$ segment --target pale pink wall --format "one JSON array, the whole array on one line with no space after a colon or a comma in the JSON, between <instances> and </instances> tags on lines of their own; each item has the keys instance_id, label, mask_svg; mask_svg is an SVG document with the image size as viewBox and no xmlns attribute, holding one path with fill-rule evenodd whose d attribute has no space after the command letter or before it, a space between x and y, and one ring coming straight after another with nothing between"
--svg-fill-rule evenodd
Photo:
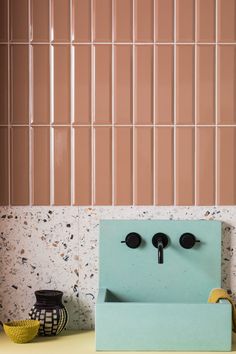
<instances>
[{"instance_id":1,"label":"pale pink wall","mask_svg":"<svg viewBox=\"0 0 236 354\"><path fill-rule=\"evenodd\" d=\"M0 205L27 205L195 205L236 204L236 0L0 0Z\"/></svg>"}]
</instances>

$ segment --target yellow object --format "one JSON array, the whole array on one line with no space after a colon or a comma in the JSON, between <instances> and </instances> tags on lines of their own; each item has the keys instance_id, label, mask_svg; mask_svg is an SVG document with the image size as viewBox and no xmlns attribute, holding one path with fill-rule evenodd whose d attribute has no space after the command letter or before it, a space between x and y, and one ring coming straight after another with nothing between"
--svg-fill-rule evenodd
<instances>
[{"instance_id":1,"label":"yellow object","mask_svg":"<svg viewBox=\"0 0 236 354\"><path fill-rule=\"evenodd\" d=\"M40 321L34 320L22 320L20 321L14 321L3 324L4 331L11 340L16 343L26 343L32 340L38 333L39 328L40 324Z\"/></svg>"},{"instance_id":2,"label":"yellow object","mask_svg":"<svg viewBox=\"0 0 236 354\"><path fill-rule=\"evenodd\" d=\"M220 288L216 288L211 290L208 300L209 303L216 303L220 300L222 299L227 300L231 303L232 307L232 317L233 331L236 332L236 312L235 305L232 300L232 299L229 295L226 290Z\"/></svg>"}]
</instances>

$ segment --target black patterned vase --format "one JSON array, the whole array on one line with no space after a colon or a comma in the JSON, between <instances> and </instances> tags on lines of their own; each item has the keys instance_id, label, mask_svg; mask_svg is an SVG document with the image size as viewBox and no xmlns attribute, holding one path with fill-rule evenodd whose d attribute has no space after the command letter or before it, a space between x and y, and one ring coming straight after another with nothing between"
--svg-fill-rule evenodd
<instances>
[{"instance_id":1,"label":"black patterned vase","mask_svg":"<svg viewBox=\"0 0 236 354\"><path fill-rule=\"evenodd\" d=\"M53 336L58 334L62 331L66 324L68 319L68 314L66 309L62 303L63 292L55 290L39 290L35 292L36 302L30 312L28 316L32 319L40 321L39 335L44 336Z\"/></svg>"}]
</instances>

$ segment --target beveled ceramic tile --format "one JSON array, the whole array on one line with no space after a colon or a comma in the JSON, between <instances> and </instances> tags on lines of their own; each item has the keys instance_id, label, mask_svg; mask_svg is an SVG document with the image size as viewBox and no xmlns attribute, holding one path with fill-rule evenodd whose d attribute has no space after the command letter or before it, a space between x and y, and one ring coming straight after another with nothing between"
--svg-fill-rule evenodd
<instances>
[{"instance_id":1,"label":"beveled ceramic tile","mask_svg":"<svg viewBox=\"0 0 236 354\"><path fill-rule=\"evenodd\" d=\"M92 182L92 170L91 165L92 167L91 160L92 159L91 152L91 127L75 127L74 130L74 144L75 148L74 153L74 165L75 163L74 172L74 196L73 205L91 205L91 198L92 194L91 190Z\"/></svg>"},{"instance_id":2,"label":"beveled ceramic tile","mask_svg":"<svg viewBox=\"0 0 236 354\"><path fill-rule=\"evenodd\" d=\"M155 170L156 168L155 175L155 195L156 205L174 205L174 139L173 128L167 127L159 127L155 129Z\"/></svg>"},{"instance_id":3,"label":"beveled ceramic tile","mask_svg":"<svg viewBox=\"0 0 236 354\"><path fill-rule=\"evenodd\" d=\"M91 1L89 0L72 0L72 21L73 40L76 42L89 42L91 39Z\"/></svg>"},{"instance_id":4,"label":"beveled ceramic tile","mask_svg":"<svg viewBox=\"0 0 236 354\"><path fill-rule=\"evenodd\" d=\"M51 22L51 28L53 35L53 40L56 42L65 42L70 41L70 0L51 0L51 7L52 11Z\"/></svg>"},{"instance_id":5,"label":"beveled ceramic tile","mask_svg":"<svg viewBox=\"0 0 236 354\"><path fill-rule=\"evenodd\" d=\"M174 100L174 50L172 45L160 45L155 47L156 52L155 59L155 106L156 124L173 124Z\"/></svg>"},{"instance_id":6,"label":"beveled ceramic tile","mask_svg":"<svg viewBox=\"0 0 236 354\"><path fill-rule=\"evenodd\" d=\"M30 0L9 0L10 12L10 39L13 41L28 41L29 37L28 21L28 1Z\"/></svg>"},{"instance_id":7,"label":"beveled ceramic tile","mask_svg":"<svg viewBox=\"0 0 236 354\"><path fill-rule=\"evenodd\" d=\"M29 124L29 45L11 45L11 98L11 122L14 124Z\"/></svg>"},{"instance_id":8,"label":"beveled ceramic tile","mask_svg":"<svg viewBox=\"0 0 236 354\"><path fill-rule=\"evenodd\" d=\"M197 45L197 55L196 59L197 63L196 82L196 112L196 120L198 124L214 124L215 120L215 46L211 45Z\"/></svg>"},{"instance_id":9,"label":"beveled ceramic tile","mask_svg":"<svg viewBox=\"0 0 236 354\"><path fill-rule=\"evenodd\" d=\"M132 42L133 36L133 28L132 24L133 20L133 4L132 0L114 0L114 12L115 16L114 23L114 37L115 41L120 42Z\"/></svg>"},{"instance_id":10,"label":"beveled ceramic tile","mask_svg":"<svg viewBox=\"0 0 236 354\"><path fill-rule=\"evenodd\" d=\"M32 205L50 205L50 127L33 127L32 130L32 168L33 166L32 175Z\"/></svg>"},{"instance_id":11,"label":"beveled ceramic tile","mask_svg":"<svg viewBox=\"0 0 236 354\"><path fill-rule=\"evenodd\" d=\"M8 39L8 0L0 0L0 41L7 41Z\"/></svg>"},{"instance_id":12,"label":"beveled ceramic tile","mask_svg":"<svg viewBox=\"0 0 236 354\"><path fill-rule=\"evenodd\" d=\"M32 123L37 124L50 124L50 76L49 49L49 45L32 45L32 63L33 61L32 70L32 86L33 90L32 119Z\"/></svg>"},{"instance_id":13,"label":"beveled ceramic tile","mask_svg":"<svg viewBox=\"0 0 236 354\"><path fill-rule=\"evenodd\" d=\"M0 152L1 150L0 159L0 167L1 165L0 172L0 205L8 205L9 203L9 169L8 146L9 148L8 141L8 128L6 127L0 127Z\"/></svg>"},{"instance_id":14,"label":"beveled ceramic tile","mask_svg":"<svg viewBox=\"0 0 236 354\"><path fill-rule=\"evenodd\" d=\"M88 45L83 45L79 46L75 45L74 48L75 61L74 59L75 67L75 73L74 80L75 84L74 95L75 95L74 99L75 103L74 114L74 122L77 124L91 124L91 47Z\"/></svg>"},{"instance_id":15,"label":"beveled ceramic tile","mask_svg":"<svg viewBox=\"0 0 236 354\"><path fill-rule=\"evenodd\" d=\"M54 124L63 124L70 123L70 63L70 47L67 45L53 45L54 55Z\"/></svg>"},{"instance_id":16,"label":"beveled ceramic tile","mask_svg":"<svg viewBox=\"0 0 236 354\"><path fill-rule=\"evenodd\" d=\"M155 40L158 42L173 42L174 28L174 0L155 0Z\"/></svg>"},{"instance_id":17,"label":"beveled ceramic tile","mask_svg":"<svg viewBox=\"0 0 236 354\"><path fill-rule=\"evenodd\" d=\"M0 43L0 125L3 124L7 124L8 122L8 46L6 45L1 45Z\"/></svg>"},{"instance_id":18,"label":"beveled ceramic tile","mask_svg":"<svg viewBox=\"0 0 236 354\"><path fill-rule=\"evenodd\" d=\"M112 205L112 148L111 150L112 142L112 132L111 127L96 127L95 130L95 174L94 179L95 177L94 185L95 183L94 197L94 201L95 205Z\"/></svg>"},{"instance_id":19,"label":"beveled ceramic tile","mask_svg":"<svg viewBox=\"0 0 236 354\"><path fill-rule=\"evenodd\" d=\"M42 42L46 41L47 43L49 40L49 0L31 0L31 25L32 31L31 35L33 41Z\"/></svg>"},{"instance_id":20,"label":"beveled ceramic tile","mask_svg":"<svg viewBox=\"0 0 236 354\"><path fill-rule=\"evenodd\" d=\"M93 2L93 32L94 40L98 42L111 42L112 38L112 2L109 0L103 0L95 1L97 0L92 0Z\"/></svg>"},{"instance_id":21,"label":"beveled ceramic tile","mask_svg":"<svg viewBox=\"0 0 236 354\"><path fill-rule=\"evenodd\" d=\"M223 42L235 42L236 40L236 28L235 24L236 20L236 5L235 0L218 0L218 41Z\"/></svg>"},{"instance_id":22,"label":"beveled ceramic tile","mask_svg":"<svg viewBox=\"0 0 236 354\"><path fill-rule=\"evenodd\" d=\"M149 45L142 46L138 45L135 48L135 54L134 63L135 67L134 90L134 118L136 124L152 124L153 120L153 46Z\"/></svg>"},{"instance_id":23,"label":"beveled ceramic tile","mask_svg":"<svg viewBox=\"0 0 236 354\"><path fill-rule=\"evenodd\" d=\"M112 94L111 90L112 84L112 53L110 45L96 45L95 48L95 124L107 124L111 123L112 117L111 118L112 106Z\"/></svg>"},{"instance_id":24,"label":"beveled ceramic tile","mask_svg":"<svg viewBox=\"0 0 236 354\"><path fill-rule=\"evenodd\" d=\"M195 1L193 0L176 0L176 40L179 42L194 42L195 22L194 23L195 11Z\"/></svg>"},{"instance_id":25,"label":"beveled ceramic tile","mask_svg":"<svg viewBox=\"0 0 236 354\"><path fill-rule=\"evenodd\" d=\"M71 205L71 142L70 127L53 127L54 133L54 205Z\"/></svg>"},{"instance_id":26,"label":"beveled ceramic tile","mask_svg":"<svg viewBox=\"0 0 236 354\"><path fill-rule=\"evenodd\" d=\"M197 127L196 130L196 205L215 205L215 127L205 127L207 128Z\"/></svg>"},{"instance_id":27,"label":"beveled ceramic tile","mask_svg":"<svg viewBox=\"0 0 236 354\"><path fill-rule=\"evenodd\" d=\"M134 21L135 41L138 42L149 42L153 41L153 10L154 12L153 4L153 0L134 0Z\"/></svg>"},{"instance_id":28,"label":"beveled ceramic tile","mask_svg":"<svg viewBox=\"0 0 236 354\"><path fill-rule=\"evenodd\" d=\"M114 205L131 205L133 202L133 178L132 167L133 163L132 148L133 144L132 133L133 129L129 127L115 127L115 139L114 146L115 150L114 170Z\"/></svg>"},{"instance_id":29,"label":"beveled ceramic tile","mask_svg":"<svg viewBox=\"0 0 236 354\"><path fill-rule=\"evenodd\" d=\"M221 205L236 205L236 187L235 183L236 177L236 128L234 127L228 128L222 127L217 129L217 137L218 141L217 150L217 198L216 202Z\"/></svg>"},{"instance_id":30,"label":"beveled ceramic tile","mask_svg":"<svg viewBox=\"0 0 236 354\"><path fill-rule=\"evenodd\" d=\"M134 135L134 205L153 205L153 128L145 127L139 127L135 128Z\"/></svg>"},{"instance_id":31,"label":"beveled ceramic tile","mask_svg":"<svg viewBox=\"0 0 236 354\"><path fill-rule=\"evenodd\" d=\"M194 124L194 45L178 45L176 49L176 120L177 124Z\"/></svg>"},{"instance_id":32,"label":"beveled ceramic tile","mask_svg":"<svg viewBox=\"0 0 236 354\"><path fill-rule=\"evenodd\" d=\"M175 174L176 182L175 180L176 190L175 192L176 196L176 205L194 205L194 128L188 127L181 127L176 129L176 153L176 169Z\"/></svg>"},{"instance_id":33,"label":"beveled ceramic tile","mask_svg":"<svg viewBox=\"0 0 236 354\"><path fill-rule=\"evenodd\" d=\"M218 48L218 82L217 91L218 95L217 99L218 107L218 123L223 124L236 124L236 109L235 105L236 93L235 82L236 68L236 64L235 60L236 56L236 45L219 45Z\"/></svg>"},{"instance_id":34,"label":"beveled ceramic tile","mask_svg":"<svg viewBox=\"0 0 236 354\"><path fill-rule=\"evenodd\" d=\"M116 45L114 52L114 110L115 124L132 124L132 46L126 45Z\"/></svg>"},{"instance_id":35,"label":"beveled ceramic tile","mask_svg":"<svg viewBox=\"0 0 236 354\"><path fill-rule=\"evenodd\" d=\"M215 0L198 0L197 3L197 12L196 16L197 22L197 30L196 34L197 36L196 40L199 42L214 42L215 40Z\"/></svg>"},{"instance_id":36,"label":"beveled ceramic tile","mask_svg":"<svg viewBox=\"0 0 236 354\"><path fill-rule=\"evenodd\" d=\"M11 205L29 205L29 151L29 127L12 127L11 130Z\"/></svg>"}]
</instances>

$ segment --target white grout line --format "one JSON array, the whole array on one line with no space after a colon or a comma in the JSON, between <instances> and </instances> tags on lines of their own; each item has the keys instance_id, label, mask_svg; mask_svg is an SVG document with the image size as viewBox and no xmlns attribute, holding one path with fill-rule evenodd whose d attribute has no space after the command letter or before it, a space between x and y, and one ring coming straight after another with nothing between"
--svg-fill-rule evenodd
<instances>
[{"instance_id":1,"label":"white grout line","mask_svg":"<svg viewBox=\"0 0 236 354\"><path fill-rule=\"evenodd\" d=\"M73 0L70 0L70 124L71 122L70 129L70 133L71 137L70 141L71 153L71 160L70 158L71 164L71 197L71 204L72 206L75 202L75 174L74 176L75 168L75 140L73 124L74 122L74 108L75 102L74 91L75 77L74 48L72 42L74 38L73 22L72 1Z\"/></svg>"},{"instance_id":2,"label":"white grout line","mask_svg":"<svg viewBox=\"0 0 236 354\"><path fill-rule=\"evenodd\" d=\"M53 43L55 45L71 45L69 44L78 45L94 45L92 44L101 45L110 45L114 44L119 45L131 45L133 44L138 46L141 45L173 45L173 46L177 44L180 45L185 45L187 46L196 44L201 45L214 45L218 44L223 45L236 45L236 42L199 42L195 41L191 42L115 42L117 41L111 42L98 42L94 41L88 42L82 42L70 41L64 42L56 41L52 40L43 42L35 41L32 40L28 42L22 41L8 41L12 44L17 45L26 45L30 44L39 45L44 45L48 44L49 45ZM4 41L0 43L3 44L8 44L8 42ZM53 36L53 28L50 32L51 32Z\"/></svg>"},{"instance_id":3,"label":"white grout line","mask_svg":"<svg viewBox=\"0 0 236 354\"><path fill-rule=\"evenodd\" d=\"M194 121L195 125L194 130L194 205L197 205L197 130L196 126L197 120L197 44L195 44L194 47ZM197 37L197 1L195 1L195 6L194 25L194 31L195 41Z\"/></svg>"},{"instance_id":4,"label":"white grout line","mask_svg":"<svg viewBox=\"0 0 236 354\"><path fill-rule=\"evenodd\" d=\"M111 87L112 93L111 97L112 103L111 101L112 111L112 160L112 206L114 206L115 202L115 141L114 143L115 137L115 132L114 125L115 121L114 112L114 99L115 93L114 95L115 90L114 73L115 65L114 63L115 59L114 54L115 56L114 39L114 21L115 17L114 4L114 0L112 0L112 65L111 69L112 73L111 81L112 89Z\"/></svg>"},{"instance_id":5,"label":"white grout line","mask_svg":"<svg viewBox=\"0 0 236 354\"><path fill-rule=\"evenodd\" d=\"M95 172L95 162L96 164L95 157L95 131L93 125L94 125L95 113L95 59L96 61L95 54L95 48L93 44L91 46L91 90L90 88L91 96L91 148L91 201L92 207L95 203L95 181L96 177ZM93 0L91 0L91 40L93 43L93 26L94 22L93 17Z\"/></svg>"},{"instance_id":6,"label":"white grout line","mask_svg":"<svg viewBox=\"0 0 236 354\"><path fill-rule=\"evenodd\" d=\"M50 45L49 51L49 55L50 65L49 63L50 71L50 205L54 205L54 128L52 125L54 122L54 50L52 45ZM53 38L53 32L51 24L52 22L52 4L51 0L49 0L49 30L50 44Z\"/></svg>"},{"instance_id":7,"label":"white grout line","mask_svg":"<svg viewBox=\"0 0 236 354\"><path fill-rule=\"evenodd\" d=\"M155 21L155 6L156 4L154 0L153 5L153 37L154 41L153 48L153 77L152 75L153 83L153 132L153 205L156 205L156 131L155 127L156 123L156 101L155 103L156 97L156 82L155 78L156 74L156 57L155 34L156 30Z\"/></svg>"},{"instance_id":8,"label":"white grout line","mask_svg":"<svg viewBox=\"0 0 236 354\"><path fill-rule=\"evenodd\" d=\"M10 68L11 61L10 54L11 56L10 49L10 3L8 0L7 5L7 26L8 24L7 31L7 39L8 39L7 43L8 59L7 58L8 63L7 76L8 76L7 81L8 79L8 90L7 94L8 96L7 100L8 112L8 118L7 116L8 122L7 127L9 128L7 129L8 135L8 204L10 207L11 203L11 115L11 104L10 79L11 81Z\"/></svg>"},{"instance_id":9,"label":"white grout line","mask_svg":"<svg viewBox=\"0 0 236 354\"><path fill-rule=\"evenodd\" d=\"M218 38L218 0L216 0L215 3L215 39L216 43L215 48L215 205L218 205L218 163L217 158L218 152L217 154L218 146L218 126L217 128L218 120L218 86L217 88L218 82L218 48L217 44Z\"/></svg>"},{"instance_id":10,"label":"white grout line","mask_svg":"<svg viewBox=\"0 0 236 354\"><path fill-rule=\"evenodd\" d=\"M29 150L28 154L29 162L29 205L32 206L33 200L33 181L34 177L33 170L33 155L32 146L33 148L32 139L32 130L31 126L32 120L33 93L33 84L32 79L33 81L32 72L32 46L30 45L31 33L31 10L30 1L28 1L28 57L29 65L28 69L29 79L28 85L29 89L29 98L28 96L29 104L29 109L28 113L29 115L28 119L29 123L29 128L28 132L29 138Z\"/></svg>"},{"instance_id":11,"label":"white grout line","mask_svg":"<svg viewBox=\"0 0 236 354\"><path fill-rule=\"evenodd\" d=\"M133 34L132 53L132 126L132 175L132 198L133 202L132 205L135 205L135 200L136 196L135 189L135 111L136 113L135 104L135 55L135 47L134 43L135 35L134 22L135 24L134 13L134 1L136 0L132 0L132 12L133 10L132 17L133 31L132 36Z\"/></svg>"},{"instance_id":12,"label":"white grout line","mask_svg":"<svg viewBox=\"0 0 236 354\"><path fill-rule=\"evenodd\" d=\"M177 186L176 179L176 0L174 0L174 43L174 81L173 79L174 87L174 108L173 127L174 130L172 131L174 132L173 137L173 152L174 162L173 160L174 166L173 171L174 171L173 175L174 181L173 180L174 186L174 205L176 205L176 184Z\"/></svg>"}]
</instances>

